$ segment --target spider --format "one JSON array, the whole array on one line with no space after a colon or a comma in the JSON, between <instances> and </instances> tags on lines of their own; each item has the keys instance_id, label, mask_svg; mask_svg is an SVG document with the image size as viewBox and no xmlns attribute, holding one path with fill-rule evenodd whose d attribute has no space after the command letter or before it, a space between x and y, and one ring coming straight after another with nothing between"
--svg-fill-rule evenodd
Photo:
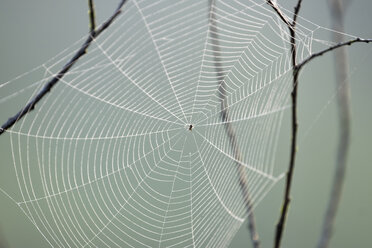
<instances>
[{"instance_id":1,"label":"spider","mask_svg":"<svg viewBox=\"0 0 372 248\"><path fill-rule=\"evenodd\" d=\"M192 131L193 125L190 124L188 129L190 130L188 131Z\"/></svg>"}]
</instances>

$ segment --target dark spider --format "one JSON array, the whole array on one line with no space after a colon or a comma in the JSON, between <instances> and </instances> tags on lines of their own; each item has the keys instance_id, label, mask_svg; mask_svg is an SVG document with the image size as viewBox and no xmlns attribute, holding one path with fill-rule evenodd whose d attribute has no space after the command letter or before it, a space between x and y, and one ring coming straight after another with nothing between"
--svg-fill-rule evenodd
<instances>
[{"instance_id":1,"label":"dark spider","mask_svg":"<svg viewBox=\"0 0 372 248\"><path fill-rule=\"evenodd\" d=\"M189 131L192 131L193 125L190 124L189 127Z\"/></svg>"}]
</instances>

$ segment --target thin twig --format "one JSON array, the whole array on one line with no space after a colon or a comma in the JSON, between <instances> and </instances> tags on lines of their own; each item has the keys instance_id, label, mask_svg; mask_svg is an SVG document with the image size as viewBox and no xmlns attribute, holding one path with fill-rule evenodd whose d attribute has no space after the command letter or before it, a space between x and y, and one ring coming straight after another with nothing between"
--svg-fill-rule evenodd
<instances>
[{"instance_id":1,"label":"thin twig","mask_svg":"<svg viewBox=\"0 0 372 248\"><path fill-rule=\"evenodd\" d=\"M336 89L340 90L338 95L337 93L339 116L339 140L335 168L335 172L330 196L325 216L323 220L323 225L318 242L318 248L328 248L331 237L334 223L342 192L347 164L347 156L350 144L351 122L350 90L350 84L348 78L348 71L349 69L347 51L345 46L334 53L336 84ZM344 38L343 34L344 30L344 12L345 10L340 0L329 0L329 6L332 18L333 27L338 33L335 32L333 36L333 40L339 43L343 42Z\"/></svg>"},{"instance_id":2,"label":"thin twig","mask_svg":"<svg viewBox=\"0 0 372 248\"><path fill-rule=\"evenodd\" d=\"M340 131L340 134L337 154L336 167L329 204L327 210L324 220L321 236L318 242L318 247L323 248L328 247L329 242L332 232L332 228L339 203L345 174L347 154L350 141L350 129L351 115L349 99L349 86L347 82L347 65L341 65L339 69L335 69L343 76L338 75L337 80L339 84L340 93L338 98ZM340 48L351 45L355 43L372 43L372 39L365 39L357 38L352 40L343 42L340 40L335 40L340 43L313 54L304 60L296 66L296 70L299 72L305 65L314 59L334 50ZM345 63L345 58L346 54L341 57L335 58L336 63ZM340 21L336 22L340 24Z\"/></svg>"},{"instance_id":3,"label":"thin twig","mask_svg":"<svg viewBox=\"0 0 372 248\"><path fill-rule=\"evenodd\" d=\"M302 0L298 0L297 4L294 9L294 14L292 24L294 27L295 25L296 27L297 21L298 14L301 8Z\"/></svg>"},{"instance_id":4,"label":"thin twig","mask_svg":"<svg viewBox=\"0 0 372 248\"><path fill-rule=\"evenodd\" d=\"M229 139L230 144L232 148L235 160L237 165L237 169L239 177L239 183L244 201L246 209L248 216L248 227L253 247L255 248L259 248L260 246L259 236L256 227L255 220L253 212L253 206L249 192L249 188L246 176L246 171L244 165L239 161L242 161L242 158L237 139L236 134L231 122L229 122L227 101L226 100L226 86L223 78L220 82L219 80L218 88L219 96L221 100L221 118L224 123L225 130ZM214 8L214 0L210 0L209 22L210 26L210 34L212 38L214 63L217 73L217 78L219 79L224 76L221 70L223 66L220 59L221 56L220 51L220 46L218 40L218 32L215 21L216 19Z\"/></svg>"},{"instance_id":5,"label":"thin twig","mask_svg":"<svg viewBox=\"0 0 372 248\"><path fill-rule=\"evenodd\" d=\"M299 12L301 8L302 0L298 0L298 1L294 9L294 15L291 23L288 19L277 6L271 0L267 0L267 4L270 5L280 18L287 26L289 30L290 35L291 53L292 57L293 79L293 87L291 95L292 101L292 130L291 143L290 160L288 168L286 175L286 182L282 208L280 217L278 222L276 226L276 230L274 242L274 247L279 248L285 226L286 218L290 201L290 193L294 169L296 156L297 136L298 125L297 118L297 103L298 81L299 71L295 69L297 68L297 63L296 59L297 55L296 48L296 31L297 17Z\"/></svg>"},{"instance_id":6,"label":"thin twig","mask_svg":"<svg viewBox=\"0 0 372 248\"><path fill-rule=\"evenodd\" d=\"M93 35L95 31L96 27L95 14L94 4L93 0L89 0L89 13L90 27L90 31L91 35Z\"/></svg>"},{"instance_id":7,"label":"thin twig","mask_svg":"<svg viewBox=\"0 0 372 248\"><path fill-rule=\"evenodd\" d=\"M313 54L307 58L302 61L301 63L297 64L296 69L297 70L299 71L302 67L317 57L324 55L324 54L334 50L345 46L349 46L353 44L354 43L372 43L372 39L367 39L355 38L355 39L339 43L335 45L323 50Z\"/></svg>"},{"instance_id":8,"label":"thin twig","mask_svg":"<svg viewBox=\"0 0 372 248\"><path fill-rule=\"evenodd\" d=\"M273 9L284 23L289 27L292 25L291 23L284 14L272 1L273 0L266 0L267 4L273 8Z\"/></svg>"},{"instance_id":9,"label":"thin twig","mask_svg":"<svg viewBox=\"0 0 372 248\"><path fill-rule=\"evenodd\" d=\"M111 25L111 24L121 12L121 10L126 0L121 0L117 8L113 14L95 31L90 33L87 39L82 46L68 62L69 63L65 64L55 77L54 77L47 83L44 86L36 96L23 108L15 115L7 120L0 128L0 135L10 128L24 116L35 108L35 106L52 88L69 70L87 51L87 49L90 45L92 41ZM94 12L91 8L91 12L94 13Z\"/></svg>"},{"instance_id":10,"label":"thin twig","mask_svg":"<svg viewBox=\"0 0 372 248\"><path fill-rule=\"evenodd\" d=\"M315 58L321 56L326 53L336 49L343 46L350 45L354 43L361 42L367 43L372 42L372 40L369 40L357 38L354 40L337 44L312 55L297 65L296 58L296 39L295 41L296 30L295 29L297 21L297 17L301 7L302 0L298 0L296 7L294 9L294 15L291 23L288 19L281 11L271 0L267 0L267 4L270 5L280 18L287 26L289 30L290 35L291 51L292 57L293 79L293 89L291 94L292 98L292 127L291 150L290 161L287 173L285 190L282 209L280 217L276 227L276 231L274 243L274 248L279 248L282 236L285 226L286 217L290 200L290 193L295 163L296 154L297 132L298 128L297 117L297 103L298 81L299 72L304 66Z\"/></svg>"}]
</instances>

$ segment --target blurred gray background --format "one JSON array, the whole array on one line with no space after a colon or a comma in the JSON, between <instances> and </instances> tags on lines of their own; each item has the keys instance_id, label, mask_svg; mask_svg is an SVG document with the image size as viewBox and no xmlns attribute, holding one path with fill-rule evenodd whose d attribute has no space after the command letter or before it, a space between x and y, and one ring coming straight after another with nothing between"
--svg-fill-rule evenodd
<instances>
[{"instance_id":1,"label":"blurred gray background","mask_svg":"<svg viewBox=\"0 0 372 248\"><path fill-rule=\"evenodd\" d=\"M328 55L314 61L305 68L300 76L299 113L299 146L287 226L284 234L283 247L315 247L318 238L328 196L332 177L337 137L337 118L332 55ZM87 1L66 0L62 1L52 0L38 0L28 1L0 0L0 82L5 82L41 64L85 35L88 30ZM346 180L331 247L371 247L372 223L372 179L371 147L372 133L370 129L372 122L372 81L372 45L358 44L348 49L350 60L353 120L352 125L352 143ZM48 243L14 203L0 191L0 240L4 247L48 247ZM274 227L279 215L283 190L283 179L271 191L255 210L258 229L262 242L262 247L271 247L274 234ZM351 0L346 16L346 33L366 38L372 38L372 1L368 0ZM13 197L17 197L17 185L14 174L9 144L9 138L4 135L0 138L0 187ZM324 0L304 0L300 15L324 27L330 27L329 10ZM284 117L277 158L275 163L279 171L284 171L288 163L289 155L289 116L287 112ZM96 2L97 22L101 22L111 14L118 1L106 0ZM232 242L230 247L251 247L248 233L245 223ZM1 123L18 110L20 106L12 106L0 113ZM286 8L292 9L294 0L282 2ZM331 39L330 35L322 38Z\"/></svg>"}]
</instances>

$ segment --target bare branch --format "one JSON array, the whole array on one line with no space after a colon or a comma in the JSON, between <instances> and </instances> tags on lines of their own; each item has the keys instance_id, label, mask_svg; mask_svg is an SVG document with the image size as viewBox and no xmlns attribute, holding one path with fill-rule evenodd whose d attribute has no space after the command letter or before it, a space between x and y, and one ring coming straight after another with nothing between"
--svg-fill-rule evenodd
<instances>
[{"instance_id":1,"label":"bare branch","mask_svg":"<svg viewBox=\"0 0 372 248\"><path fill-rule=\"evenodd\" d=\"M95 17L95 13L93 0L89 0L89 13L90 27L90 31L91 35L95 32L96 26Z\"/></svg>"},{"instance_id":2,"label":"bare branch","mask_svg":"<svg viewBox=\"0 0 372 248\"><path fill-rule=\"evenodd\" d=\"M349 46L353 44L354 43L372 43L372 39L365 39L357 38L349 41L343 42L342 42L323 50L319 52L313 54L304 60L296 66L296 70L300 71L299 70L305 65L314 59L323 55L338 48L344 47L345 46Z\"/></svg>"},{"instance_id":3,"label":"bare branch","mask_svg":"<svg viewBox=\"0 0 372 248\"><path fill-rule=\"evenodd\" d=\"M298 1L294 9L294 15L291 23L286 16L282 12L271 0L266 0L267 4L270 5L280 18L288 27L290 35L290 39L292 59L293 77L293 90L291 94L292 98L292 129L291 150L290 161L287 173L285 190L282 209L280 217L276 227L276 231L274 243L274 248L279 248L282 236L285 226L286 217L290 200L290 193L295 162L296 154L297 132L298 127L297 118L297 103L298 81L299 72L303 66L313 60L313 59L338 48L358 42L368 43L372 41L358 38L347 42L341 43L319 52L312 55L297 65L296 58L296 42L295 38L296 34L295 26L296 28L298 14L301 8L302 0L298 0ZM342 177L343 172L338 171L338 177ZM344 146L339 148L346 152L347 148ZM339 160L342 160L341 157L346 155L342 154ZM336 187L340 187L338 184Z\"/></svg>"},{"instance_id":4,"label":"bare branch","mask_svg":"<svg viewBox=\"0 0 372 248\"><path fill-rule=\"evenodd\" d=\"M218 84L218 90L221 101L221 118L224 123L225 130L229 139L230 144L232 148L234 156L237 166L237 170L239 178L239 182L247 213L248 215L248 228L250 233L252 244L254 248L259 248L260 246L259 236L256 227L255 220L253 212L253 206L250 195L249 190L246 174L246 170L244 166L240 161L242 161L242 158L237 139L235 131L231 122L229 122L227 101L226 100L226 86L223 78ZM218 36L218 31L215 23L216 18L214 10L214 0L210 0L209 4L210 8L209 25L210 31L210 35L212 36L214 63L217 73L217 78L221 78L223 76L222 69L222 64L220 60L221 55L220 52L220 48Z\"/></svg>"},{"instance_id":5,"label":"bare branch","mask_svg":"<svg viewBox=\"0 0 372 248\"><path fill-rule=\"evenodd\" d=\"M7 120L0 128L0 135L10 128L24 116L35 108L35 106L52 88L69 70L87 51L87 49L90 45L93 40L100 35L103 31L107 29L120 13L123 6L126 0L121 0L117 8L113 14L95 31L90 33L87 39L81 47L62 69L58 73L55 77L54 77L47 83L44 86L36 96L23 108L15 115Z\"/></svg>"},{"instance_id":6,"label":"bare branch","mask_svg":"<svg viewBox=\"0 0 372 248\"><path fill-rule=\"evenodd\" d=\"M292 73L293 81L293 87L291 95L292 99L292 132L291 143L290 160L288 168L286 175L286 180L285 189L282 208L279 220L276 226L276 230L274 242L274 247L279 248L285 226L286 218L290 201L290 192L291 188L296 156L297 136L298 125L297 118L297 109L298 81L299 71L295 69L297 68L297 63L296 59L297 55L296 48L296 32L295 28L297 23L297 17L301 7L302 0L298 0L298 1L294 9L294 15L291 23L286 16L282 12L271 0L266 0L267 4L270 5L280 18L287 26L289 31L291 48L292 61L293 75Z\"/></svg>"}]
</instances>

